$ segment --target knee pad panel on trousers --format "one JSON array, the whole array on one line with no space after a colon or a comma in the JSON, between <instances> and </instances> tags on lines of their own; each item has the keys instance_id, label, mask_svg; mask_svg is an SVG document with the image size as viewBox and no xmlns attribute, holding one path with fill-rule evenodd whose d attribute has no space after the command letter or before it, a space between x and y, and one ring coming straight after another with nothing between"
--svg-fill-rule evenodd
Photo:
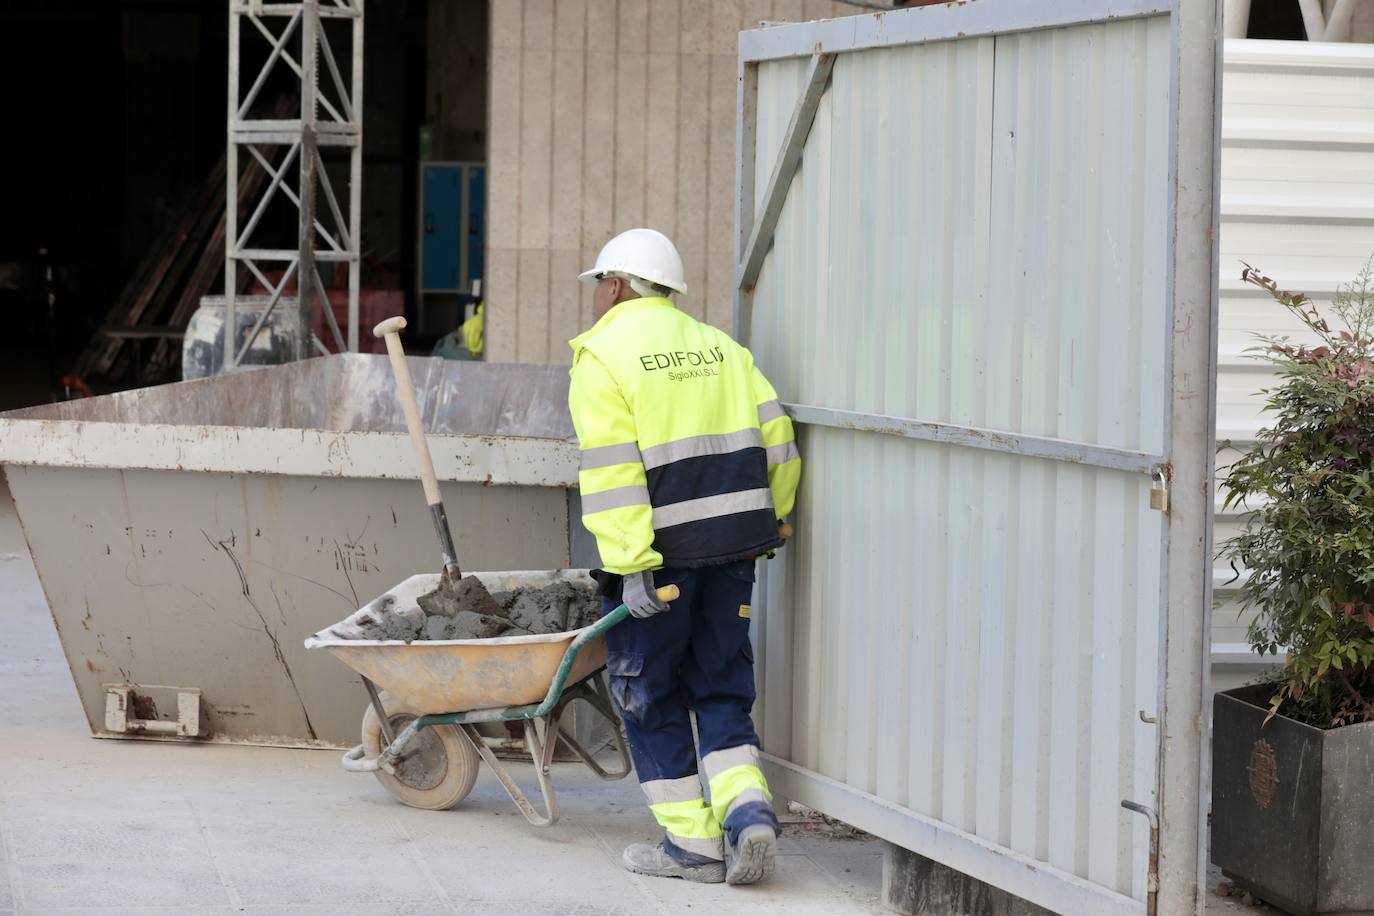
<instances>
[{"instance_id":1,"label":"knee pad panel on trousers","mask_svg":"<svg viewBox=\"0 0 1374 916\"><path fill-rule=\"evenodd\" d=\"M651 711L652 705L645 681L642 676L644 658L638 655L619 655L609 659L607 667L610 690L622 717L629 722L642 727L646 725L645 718Z\"/></svg>"}]
</instances>

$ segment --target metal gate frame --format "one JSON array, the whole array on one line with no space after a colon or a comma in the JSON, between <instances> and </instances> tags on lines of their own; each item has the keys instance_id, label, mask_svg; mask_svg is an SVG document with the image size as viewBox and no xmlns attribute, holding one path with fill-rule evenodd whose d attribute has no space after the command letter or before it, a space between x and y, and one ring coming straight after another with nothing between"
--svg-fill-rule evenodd
<instances>
[{"instance_id":1,"label":"metal gate frame","mask_svg":"<svg viewBox=\"0 0 1374 916\"><path fill-rule=\"evenodd\" d=\"M1206 863L1206 775L1211 770L1204 716L1210 646L1217 314L1217 227L1220 141L1221 3L1216 0L974 0L970 2L767 28L741 33L738 71L735 338L747 345L752 324L753 292L838 53L1158 16L1170 16L1171 66L1166 296L1171 324L1166 340L1170 406L1164 417L1164 454L1157 455L1069 441L791 403L783 404L795 422L1078 463L1147 475L1164 472L1168 490L1161 617L1157 789L1158 809L1132 807L1150 818L1153 840L1145 904L795 764L764 753L769 779L781 792L911 850L1042 906L1064 913L1203 913ZM755 189L757 105L760 63L809 57L806 74L757 213Z\"/></svg>"}]
</instances>

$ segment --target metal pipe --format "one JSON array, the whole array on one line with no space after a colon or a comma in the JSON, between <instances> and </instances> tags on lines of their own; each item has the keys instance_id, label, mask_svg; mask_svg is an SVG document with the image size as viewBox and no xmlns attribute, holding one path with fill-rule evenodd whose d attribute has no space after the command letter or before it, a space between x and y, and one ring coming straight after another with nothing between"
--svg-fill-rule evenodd
<instances>
[{"instance_id":1,"label":"metal pipe","mask_svg":"<svg viewBox=\"0 0 1374 916\"><path fill-rule=\"evenodd\" d=\"M365 747L360 744L346 752L343 756L341 762L343 769L350 772L375 772L380 769L380 758L366 758Z\"/></svg>"},{"instance_id":2,"label":"metal pipe","mask_svg":"<svg viewBox=\"0 0 1374 916\"><path fill-rule=\"evenodd\" d=\"M422 728L427 726L426 717L420 717L411 721L401 733L385 747L377 759L381 769L388 770L393 761L399 758L404 747Z\"/></svg>"},{"instance_id":3,"label":"metal pipe","mask_svg":"<svg viewBox=\"0 0 1374 916\"><path fill-rule=\"evenodd\" d=\"M1251 0L1225 0L1224 15L1225 38L1245 38L1248 33L1248 28L1251 10Z\"/></svg>"},{"instance_id":4,"label":"metal pipe","mask_svg":"<svg viewBox=\"0 0 1374 916\"><path fill-rule=\"evenodd\" d=\"M370 678L363 676L362 680L375 713L379 720L381 732L389 747L395 740L395 734L390 723L383 703L375 685Z\"/></svg>"},{"instance_id":5,"label":"metal pipe","mask_svg":"<svg viewBox=\"0 0 1374 916\"><path fill-rule=\"evenodd\" d=\"M1321 3L1321 0L1298 0L1306 34L1308 41L1324 41L1325 27L1325 21Z\"/></svg>"},{"instance_id":6,"label":"metal pipe","mask_svg":"<svg viewBox=\"0 0 1374 916\"><path fill-rule=\"evenodd\" d=\"M1356 9L1356 0L1337 0L1326 19L1326 25L1322 40L1330 42L1345 42L1350 40L1353 16Z\"/></svg>"},{"instance_id":7,"label":"metal pipe","mask_svg":"<svg viewBox=\"0 0 1374 916\"><path fill-rule=\"evenodd\" d=\"M439 502L430 505L432 519L441 548L445 571L455 582L463 577L456 556L456 550L443 502Z\"/></svg>"},{"instance_id":8,"label":"metal pipe","mask_svg":"<svg viewBox=\"0 0 1374 916\"><path fill-rule=\"evenodd\" d=\"M304 0L301 30L302 73L300 99L301 136L300 153L298 244L298 309L300 328L297 340L297 360L310 357L315 282L314 231L316 192L315 184L318 159L316 136L317 109L315 87L319 22L317 0Z\"/></svg>"},{"instance_id":9,"label":"metal pipe","mask_svg":"<svg viewBox=\"0 0 1374 916\"><path fill-rule=\"evenodd\" d=\"M360 287L362 246L361 241L361 213L364 59L363 55L364 35L364 0L356 0L357 16L353 23L351 96L350 103L356 128L356 136L350 152L349 214L348 247L350 252L348 290L348 349L354 353L360 350Z\"/></svg>"},{"instance_id":10,"label":"metal pipe","mask_svg":"<svg viewBox=\"0 0 1374 916\"><path fill-rule=\"evenodd\" d=\"M231 4L229 16L229 62L227 126L228 141L225 156L226 207L225 216L225 307L223 333L223 372L232 371L235 364L235 335L237 278L236 261L239 242L237 217L238 169L237 147L234 138L238 128L238 116L240 25L240 15L237 7Z\"/></svg>"},{"instance_id":11,"label":"metal pipe","mask_svg":"<svg viewBox=\"0 0 1374 916\"><path fill-rule=\"evenodd\" d=\"M148 734L179 735L183 734L182 728L179 722L159 720L129 720L125 732L129 734Z\"/></svg>"},{"instance_id":12,"label":"metal pipe","mask_svg":"<svg viewBox=\"0 0 1374 916\"><path fill-rule=\"evenodd\" d=\"M784 403L783 407L796 423L896 436L1022 456L1035 457L1146 475L1152 474L1157 467L1165 464L1164 456L1094 444L975 427L798 404Z\"/></svg>"},{"instance_id":13,"label":"metal pipe","mask_svg":"<svg viewBox=\"0 0 1374 916\"><path fill-rule=\"evenodd\" d=\"M1150 834L1150 849L1147 870L1147 891L1146 916L1156 916L1158 909L1159 883L1159 860L1160 828L1159 819L1153 808L1130 800L1122 800L1121 805L1124 809L1146 816L1149 822Z\"/></svg>"},{"instance_id":14,"label":"metal pipe","mask_svg":"<svg viewBox=\"0 0 1374 916\"><path fill-rule=\"evenodd\" d=\"M736 196L735 207L737 231L734 248L734 265L743 262L755 219L755 185L759 64L742 60L738 63ZM752 289L741 289L736 282L734 292L735 309L733 329L735 340L748 347L751 326L753 293Z\"/></svg>"}]
</instances>

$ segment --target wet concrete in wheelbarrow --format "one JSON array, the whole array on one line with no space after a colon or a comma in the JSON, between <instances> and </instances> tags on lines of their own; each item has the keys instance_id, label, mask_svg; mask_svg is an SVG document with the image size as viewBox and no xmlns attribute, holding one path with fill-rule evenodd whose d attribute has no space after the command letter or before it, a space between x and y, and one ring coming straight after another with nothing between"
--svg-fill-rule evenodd
<instances>
[{"instance_id":1,"label":"wet concrete in wheelbarrow","mask_svg":"<svg viewBox=\"0 0 1374 916\"><path fill-rule=\"evenodd\" d=\"M480 639L566 632L589 625L598 619L600 603L595 592L567 581L560 581L544 587L525 587L490 594L476 577L468 576L455 583L445 582L436 590L420 597L417 605L402 606L384 598L377 609L355 619L345 635L352 639L414 641Z\"/></svg>"}]
</instances>

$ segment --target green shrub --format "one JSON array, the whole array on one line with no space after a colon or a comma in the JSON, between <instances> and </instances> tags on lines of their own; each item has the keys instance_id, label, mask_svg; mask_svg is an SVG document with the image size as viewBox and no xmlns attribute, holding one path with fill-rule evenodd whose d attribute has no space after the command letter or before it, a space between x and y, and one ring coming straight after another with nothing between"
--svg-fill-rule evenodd
<instances>
[{"instance_id":1,"label":"green shrub","mask_svg":"<svg viewBox=\"0 0 1374 916\"><path fill-rule=\"evenodd\" d=\"M1242 533L1220 546L1237 573L1249 572L1240 589L1242 606L1257 610L1248 632L1250 645L1262 655L1287 649L1287 661L1275 679L1271 711L1326 729L1374 719L1374 410L1374 256L1351 284L1341 288L1332 303L1340 328L1333 329L1305 295L1279 290L1275 283L1247 265L1241 279L1263 289L1321 339L1318 347L1294 346L1287 337L1256 337L1263 345L1249 352L1275 365L1280 383L1263 391L1272 423L1226 474L1227 507L1240 503L1254 510Z\"/></svg>"}]
</instances>

